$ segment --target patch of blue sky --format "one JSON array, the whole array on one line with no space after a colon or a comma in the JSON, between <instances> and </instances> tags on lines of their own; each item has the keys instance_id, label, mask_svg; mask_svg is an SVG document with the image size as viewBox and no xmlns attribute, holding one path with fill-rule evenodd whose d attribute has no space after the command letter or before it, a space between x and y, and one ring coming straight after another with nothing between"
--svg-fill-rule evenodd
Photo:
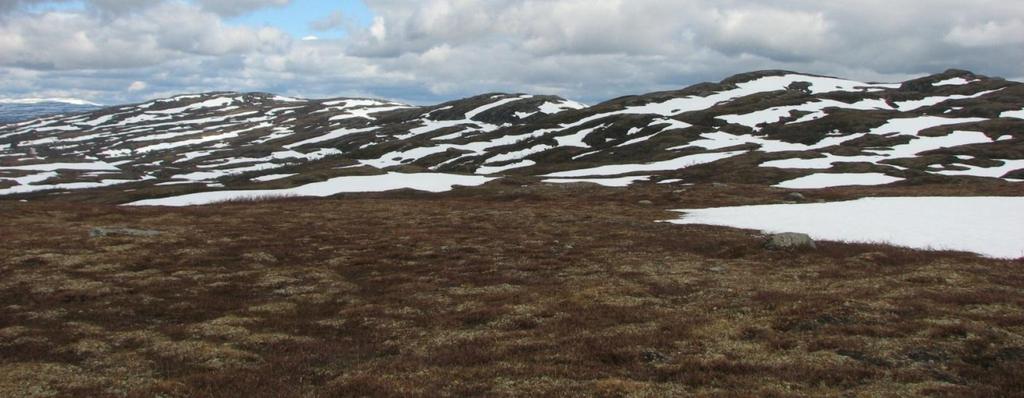
<instances>
[{"instance_id":1,"label":"patch of blue sky","mask_svg":"<svg viewBox=\"0 0 1024 398\"><path fill-rule=\"evenodd\" d=\"M80 0L73 0L69 1L46 1L29 3L23 6L23 9L29 12L40 13L54 11L82 11L86 9L84 1Z\"/></svg>"},{"instance_id":2,"label":"patch of blue sky","mask_svg":"<svg viewBox=\"0 0 1024 398\"><path fill-rule=\"evenodd\" d=\"M289 33L294 37L299 38L313 36L323 39L332 39L345 37L347 33L344 25L331 28L327 30L318 30L311 26L314 21L322 20L329 17L339 11L349 26L364 27L371 26L373 19L373 12L360 0L294 0L286 7L270 7L229 19L230 23L258 27L268 26L277 28Z\"/></svg>"},{"instance_id":3,"label":"patch of blue sky","mask_svg":"<svg viewBox=\"0 0 1024 398\"><path fill-rule=\"evenodd\" d=\"M274 27L282 30L297 38L313 36L325 39L344 38L347 34L346 26L361 28L369 27L373 21L373 12L360 0L292 0L289 5L282 7L268 7L227 19L229 24L257 27ZM25 5L23 9L30 12L39 13L54 11L85 11L90 8L84 0L55 0L51 1L33 2ZM314 29L311 25L314 21L325 19L338 12L342 14L345 24L325 30Z\"/></svg>"}]
</instances>

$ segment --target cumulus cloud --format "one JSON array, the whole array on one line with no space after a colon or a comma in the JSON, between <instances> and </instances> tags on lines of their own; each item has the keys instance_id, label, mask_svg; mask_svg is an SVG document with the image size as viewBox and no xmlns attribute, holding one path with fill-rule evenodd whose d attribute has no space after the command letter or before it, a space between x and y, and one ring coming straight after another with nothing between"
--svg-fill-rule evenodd
<instances>
[{"instance_id":1,"label":"cumulus cloud","mask_svg":"<svg viewBox=\"0 0 1024 398\"><path fill-rule=\"evenodd\" d=\"M155 5L137 13L112 17L79 12L61 11L23 15L5 20L0 26L0 50L5 55L0 61L0 65L33 69L109 69L134 68L161 64L173 59L190 56L219 56L278 51L286 47L291 39L284 32L271 28L254 28L229 26L216 15L183 3L172 2Z\"/></svg>"},{"instance_id":2,"label":"cumulus cloud","mask_svg":"<svg viewBox=\"0 0 1024 398\"><path fill-rule=\"evenodd\" d=\"M793 0L774 2L697 0L670 2L655 0L486 0L470 2L451 0L423 0L412 6L400 0L371 0L367 2L379 17L348 45L348 53L378 61L383 68L412 71L443 95L468 94L482 89L537 88L592 100L649 90L668 89L703 80L716 80L733 73L754 69L781 68L875 80L892 80L959 67L996 75L1021 75L1024 50L1002 42L984 52L966 52L942 39L956 24L1024 14L1024 5L982 0L968 8L949 0L911 0L897 3L875 0L828 2ZM454 77L462 83L453 85L445 80ZM444 58L443 67L434 61Z\"/></svg>"},{"instance_id":3,"label":"cumulus cloud","mask_svg":"<svg viewBox=\"0 0 1024 398\"><path fill-rule=\"evenodd\" d=\"M965 7L960 0L855 0L840 2L784 0L769 3L750 0L475 0L364 0L375 18L360 27L339 11L305 23L315 30L343 29L349 34L342 40L303 40L275 28L234 25L224 19L264 7L288 6L290 0L86 0L86 10L33 11L25 7L39 0L4 0L0 11L0 65L0 84L13 95L49 91L78 93L103 102L134 100L184 91L257 90L307 96L380 96L415 102L434 102L492 90L554 94L592 102L623 95L670 89L756 69L788 69L869 80L896 80L955 67L998 76L1024 76L1024 2L978 0ZM145 87L127 90L135 82L147 82Z\"/></svg>"}]
</instances>

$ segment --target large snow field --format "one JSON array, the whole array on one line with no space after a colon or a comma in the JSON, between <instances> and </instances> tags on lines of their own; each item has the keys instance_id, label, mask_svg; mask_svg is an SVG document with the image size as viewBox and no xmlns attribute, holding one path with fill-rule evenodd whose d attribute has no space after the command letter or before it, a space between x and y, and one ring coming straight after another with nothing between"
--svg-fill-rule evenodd
<instances>
[{"instance_id":1,"label":"large snow field","mask_svg":"<svg viewBox=\"0 0 1024 398\"><path fill-rule=\"evenodd\" d=\"M667 221L676 224L703 224L762 230L768 232L793 232L806 233L814 239L851 242L885 243L919 249L968 251L995 258L1024 258L1024 197L889 197L885 198L865 198L851 201L824 203L764 205L682 210L685 214L679 219Z\"/></svg>"}]
</instances>

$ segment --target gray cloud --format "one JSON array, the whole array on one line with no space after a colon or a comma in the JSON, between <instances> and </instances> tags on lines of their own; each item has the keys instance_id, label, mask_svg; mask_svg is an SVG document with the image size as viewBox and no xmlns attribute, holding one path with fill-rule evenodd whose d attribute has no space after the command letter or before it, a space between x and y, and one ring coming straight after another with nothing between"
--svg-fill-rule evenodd
<instances>
[{"instance_id":1,"label":"gray cloud","mask_svg":"<svg viewBox=\"0 0 1024 398\"><path fill-rule=\"evenodd\" d=\"M244 14L267 7L281 7L289 5L292 0L191 0L206 10L224 16L235 16ZM119 13L136 11L168 2L168 0L83 0L92 11ZM48 3L68 3L74 0L3 0L0 4L0 12L8 12L32 5ZM176 0L182 3L186 0Z\"/></svg>"},{"instance_id":2,"label":"gray cloud","mask_svg":"<svg viewBox=\"0 0 1024 398\"><path fill-rule=\"evenodd\" d=\"M286 6L291 3L291 0L194 0L205 9L225 16L234 16L244 14L252 11L258 9L270 7L281 7Z\"/></svg>"},{"instance_id":3,"label":"gray cloud","mask_svg":"<svg viewBox=\"0 0 1024 398\"><path fill-rule=\"evenodd\" d=\"M340 12L307 24L321 30L342 28L350 33L345 39L304 42L273 28L238 27L222 20L257 8L284 5L289 0L197 0L192 5L174 0L90 0L86 12L24 13L0 19L0 95L44 93L81 96L106 102L135 100L185 91L228 90L260 90L307 96L379 96L418 102L430 102L489 91L511 91L555 94L592 102L622 95L669 89L755 69L780 68L869 80L896 80L955 67L998 76L1024 76L1024 2L978 0L967 6L954 0L857 0L838 2L783 0L770 3L747 0L693 0L669 2L661 0L366 0L376 17L370 26L353 26ZM8 15L34 0L4 2Z\"/></svg>"}]
</instances>

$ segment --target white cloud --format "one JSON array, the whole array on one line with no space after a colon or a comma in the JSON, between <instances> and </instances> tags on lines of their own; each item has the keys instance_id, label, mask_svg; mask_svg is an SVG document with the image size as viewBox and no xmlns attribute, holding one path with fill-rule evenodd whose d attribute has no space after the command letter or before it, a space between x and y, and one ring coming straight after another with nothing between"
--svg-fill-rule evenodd
<instances>
[{"instance_id":1,"label":"white cloud","mask_svg":"<svg viewBox=\"0 0 1024 398\"><path fill-rule=\"evenodd\" d=\"M384 24L384 19L378 16L379 17L374 17L373 23L370 28L369 31L371 37L379 41L385 40L387 36L387 30Z\"/></svg>"},{"instance_id":2,"label":"white cloud","mask_svg":"<svg viewBox=\"0 0 1024 398\"><path fill-rule=\"evenodd\" d=\"M832 24L822 12L808 12L753 8L727 10L723 12L716 11L711 20L714 26L713 39L726 51L746 52L769 57L792 58L815 55L837 40L831 37Z\"/></svg>"},{"instance_id":3,"label":"white cloud","mask_svg":"<svg viewBox=\"0 0 1024 398\"><path fill-rule=\"evenodd\" d=\"M894 80L955 67L992 75L1024 76L1024 2L978 0L966 7L959 0L854 0L839 2L784 0L774 2L693 0L365 0L375 17L365 26L353 25L341 12L303 23L326 29L343 29L349 34L343 39L303 40L272 27L244 26L227 18L261 8L289 5L289 0L87 0L84 12L64 6L63 11L33 12L22 6L41 0L0 0L0 91L0 95L16 96L58 91L106 103L135 100L184 91L254 90L304 96L378 96L418 102L432 102L490 91L548 93L594 102L622 95L670 89L756 69L789 69L869 80ZM127 90L136 82L147 82L143 89Z\"/></svg>"},{"instance_id":4,"label":"white cloud","mask_svg":"<svg viewBox=\"0 0 1024 398\"><path fill-rule=\"evenodd\" d=\"M279 51L286 48L291 39L283 32L272 28L235 27L226 24L216 15L183 3L169 2L151 7L137 13L111 16L65 11L21 15L5 19L0 27L0 49L4 54L0 65L25 67L33 69L94 69L133 68L156 65L175 59L190 56L218 56Z\"/></svg>"},{"instance_id":5,"label":"white cloud","mask_svg":"<svg viewBox=\"0 0 1024 398\"><path fill-rule=\"evenodd\" d=\"M986 47L1021 44L1024 43L1024 23L1020 18L1007 21L989 21L982 24L967 26L955 26L945 37L945 41L955 44L967 47Z\"/></svg>"},{"instance_id":6,"label":"white cloud","mask_svg":"<svg viewBox=\"0 0 1024 398\"><path fill-rule=\"evenodd\" d=\"M131 91L140 91L144 90L148 87L147 83L146 83L142 81L134 81L129 85L128 90Z\"/></svg>"}]
</instances>

